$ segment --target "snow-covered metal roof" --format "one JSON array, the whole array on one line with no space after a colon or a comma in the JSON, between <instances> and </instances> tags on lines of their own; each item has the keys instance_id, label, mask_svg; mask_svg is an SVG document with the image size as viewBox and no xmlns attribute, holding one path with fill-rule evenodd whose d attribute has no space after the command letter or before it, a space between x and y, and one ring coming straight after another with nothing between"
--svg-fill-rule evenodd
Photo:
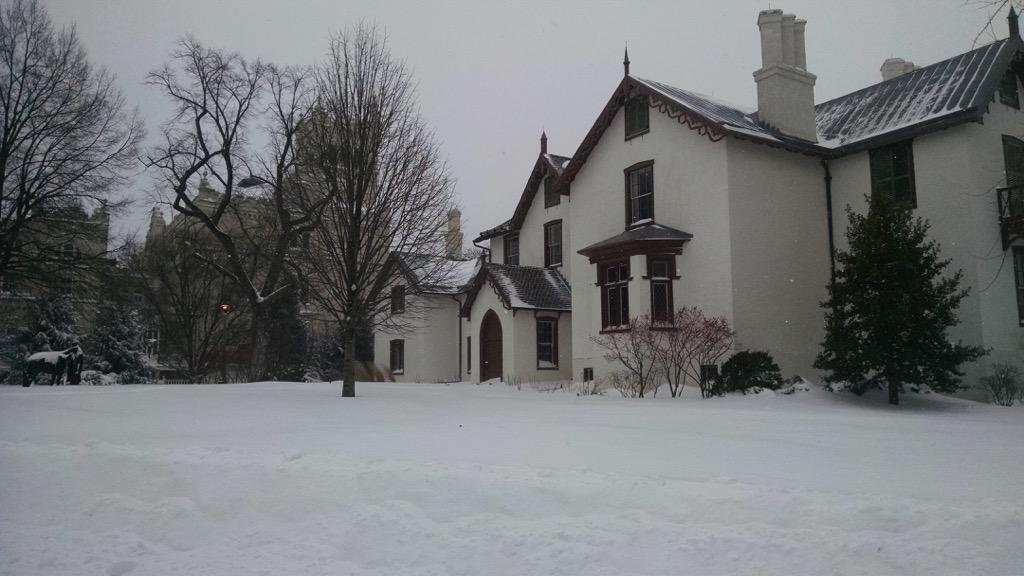
<instances>
[{"instance_id":1,"label":"snow-covered metal roof","mask_svg":"<svg viewBox=\"0 0 1024 576\"><path fill-rule=\"evenodd\" d=\"M907 128L927 125L952 116L970 113L983 113L1009 64L1019 49L1021 43L1019 38L1006 38L937 63L926 66L835 99L816 105L816 117L819 145L833 149L893 133Z\"/></svg>"},{"instance_id":2,"label":"snow-covered metal roof","mask_svg":"<svg viewBox=\"0 0 1024 576\"><path fill-rule=\"evenodd\" d=\"M464 314L467 314L479 290L487 283L493 286L504 306L510 309L529 309L553 311L571 311L571 289L568 282L557 269L487 263L480 270L464 305Z\"/></svg>"}]
</instances>

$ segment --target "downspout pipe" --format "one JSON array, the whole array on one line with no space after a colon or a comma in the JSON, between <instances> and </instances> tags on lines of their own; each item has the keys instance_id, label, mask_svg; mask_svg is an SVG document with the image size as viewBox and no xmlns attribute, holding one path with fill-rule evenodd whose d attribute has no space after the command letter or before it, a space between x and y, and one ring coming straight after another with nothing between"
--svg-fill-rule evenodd
<instances>
[{"instance_id":1,"label":"downspout pipe","mask_svg":"<svg viewBox=\"0 0 1024 576\"><path fill-rule=\"evenodd\" d=\"M832 191L832 178L829 161L824 159L820 162L824 170L824 178L826 203L829 250L830 268L830 280L834 282L836 274L835 269L835 255L834 222Z\"/></svg>"},{"instance_id":2,"label":"downspout pipe","mask_svg":"<svg viewBox=\"0 0 1024 576\"><path fill-rule=\"evenodd\" d=\"M473 246L479 249L484 253L487 263L491 263L491 251L489 247L485 247L478 244L476 240L472 241Z\"/></svg>"}]
</instances>

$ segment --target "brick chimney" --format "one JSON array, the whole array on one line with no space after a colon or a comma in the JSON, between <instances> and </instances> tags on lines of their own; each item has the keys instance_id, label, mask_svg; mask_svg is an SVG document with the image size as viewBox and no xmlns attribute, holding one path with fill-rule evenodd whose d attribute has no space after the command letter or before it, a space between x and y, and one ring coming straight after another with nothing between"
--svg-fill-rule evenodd
<instances>
[{"instance_id":1,"label":"brick chimney","mask_svg":"<svg viewBox=\"0 0 1024 576\"><path fill-rule=\"evenodd\" d=\"M753 74L757 86L759 119L785 134L816 142L814 102L814 87L817 77L806 70L805 30L806 22L776 9L759 12L758 23L761 36L762 67Z\"/></svg>"},{"instance_id":2,"label":"brick chimney","mask_svg":"<svg viewBox=\"0 0 1024 576\"><path fill-rule=\"evenodd\" d=\"M461 213L458 209L453 207L448 213L448 220L446 236L446 251L448 259L461 259L463 254L463 234L461 231Z\"/></svg>"}]
</instances>

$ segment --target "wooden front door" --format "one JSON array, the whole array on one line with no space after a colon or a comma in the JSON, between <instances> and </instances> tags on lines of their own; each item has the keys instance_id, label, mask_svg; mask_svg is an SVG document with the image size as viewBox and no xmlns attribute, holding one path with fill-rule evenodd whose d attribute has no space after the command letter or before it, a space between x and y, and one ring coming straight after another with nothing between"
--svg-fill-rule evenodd
<instances>
[{"instance_id":1,"label":"wooden front door","mask_svg":"<svg viewBox=\"0 0 1024 576\"><path fill-rule=\"evenodd\" d=\"M502 344L502 328L499 318L492 310L488 310L483 319L480 331L480 345L481 381L485 381L494 378L501 378L503 373L502 360L503 353Z\"/></svg>"}]
</instances>

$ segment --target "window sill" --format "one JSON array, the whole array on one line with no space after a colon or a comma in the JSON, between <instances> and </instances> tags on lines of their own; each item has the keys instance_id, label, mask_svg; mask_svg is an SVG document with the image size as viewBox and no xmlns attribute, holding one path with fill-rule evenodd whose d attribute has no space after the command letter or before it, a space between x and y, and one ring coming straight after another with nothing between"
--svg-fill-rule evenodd
<instances>
[{"instance_id":1,"label":"window sill","mask_svg":"<svg viewBox=\"0 0 1024 576\"><path fill-rule=\"evenodd\" d=\"M560 262L560 263L548 265L545 265L544 268L549 269L557 269L562 267L564 263Z\"/></svg>"},{"instance_id":2,"label":"window sill","mask_svg":"<svg viewBox=\"0 0 1024 576\"><path fill-rule=\"evenodd\" d=\"M657 331L676 331L679 329L675 325L667 324L662 324L660 325L654 325L650 326L650 330Z\"/></svg>"},{"instance_id":3,"label":"window sill","mask_svg":"<svg viewBox=\"0 0 1024 576\"><path fill-rule=\"evenodd\" d=\"M549 367L544 367L538 366L536 369L539 371L555 371L559 370L559 366Z\"/></svg>"},{"instance_id":4,"label":"window sill","mask_svg":"<svg viewBox=\"0 0 1024 576\"><path fill-rule=\"evenodd\" d=\"M404 375L404 369L402 370L393 370L390 372L394 375Z\"/></svg>"},{"instance_id":5,"label":"window sill","mask_svg":"<svg viewBox=\"0 0 1024 576\"><path fill-rule=\"evenodd\" d=\"M635 138L640 137L650 132L649 126L648 128L638 132L625 135L625 141L629 141Z\"/></svg>"},{"instance_id":6,"label":"window sill","mask_svg":"<svg viewBox=\"0 0 1024 576\"><path fill-rule=\"evenodd\" d=\"M626 226L626 230L629 230L643 226L656 224L654 218L645 218L631 223Z\"/></svg>"},{"instance_id":7,"label":"window sill","mask_svg":"<svg viewBox=\"0 0 1024 576\"><path fill-rule=\"evenodd\" d=\"M629 326L621 327L605 328L600 331L599 334L611 334L627 332L631 331L631 327Z\"/></svg>"}]
</instances>

